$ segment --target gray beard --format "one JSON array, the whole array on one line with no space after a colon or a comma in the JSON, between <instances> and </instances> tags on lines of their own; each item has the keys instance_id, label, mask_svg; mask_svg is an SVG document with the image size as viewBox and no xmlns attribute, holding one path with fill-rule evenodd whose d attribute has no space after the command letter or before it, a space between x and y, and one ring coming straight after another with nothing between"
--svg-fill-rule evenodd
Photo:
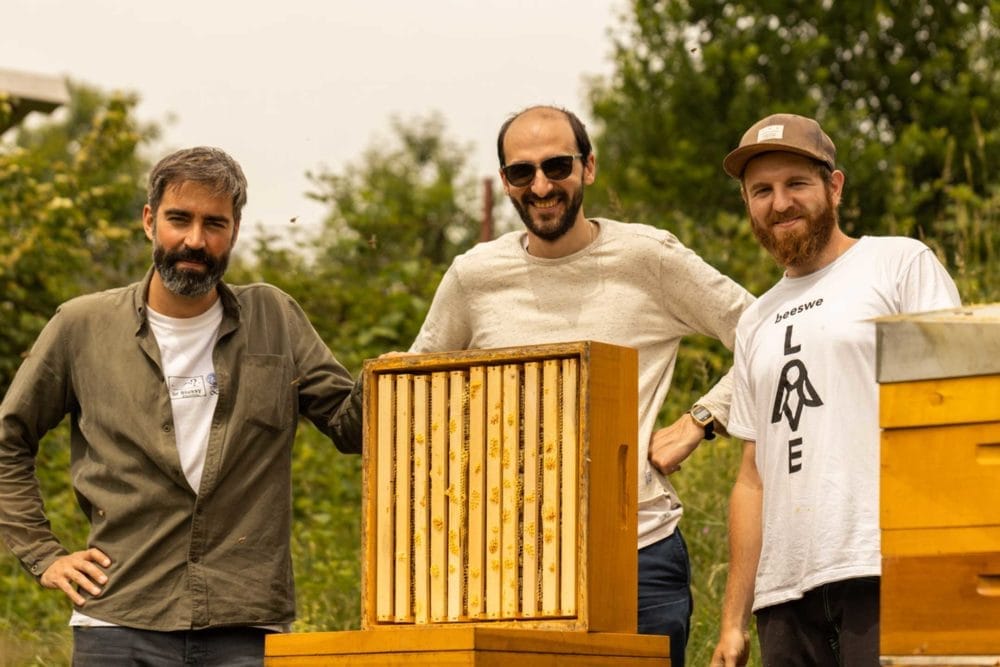
<instances>
[{"instance_id":1,"label":"gray beard","mask_svg":"<svg viewBox=\"0 0 1000 667\"><path fill-rule=\"evenodd\" d=\"M181 296L195 298L203 296L214 290L222 278L227 268L229 257L228 253L221 258L216 259L202 255L199 259L208 259L207 270L203 273L178 269L176 264L184 258L184 253L168 253L162 246L154 245L153 258L154 265L164 285L171 293Z\"/></svg>"}]
</instances>

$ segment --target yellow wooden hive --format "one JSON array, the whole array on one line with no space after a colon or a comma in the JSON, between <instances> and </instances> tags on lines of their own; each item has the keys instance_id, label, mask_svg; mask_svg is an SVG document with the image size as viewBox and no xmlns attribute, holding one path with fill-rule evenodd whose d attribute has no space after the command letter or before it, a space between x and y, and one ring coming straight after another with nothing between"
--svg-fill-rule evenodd
<instances>
[{"instance_id":1,"label":"yellow wooden hive","mask_svg":"<svg viewBox=\"0 0 1000 667\"><path fill-rule=\"evenodd\" d=\"M271 667L315 665L437 666L446 664L474 667L578 665L592 667L669 665L669 637L637 634L637 352L595 341L514 348L389 357L366 362L363 516L362 630L271 635L266 638L265 663Z\"/></svg>"},{"instance_id":2,"label":"yellow wooden hive","mask_svg":"<svg viewBox=\"0 0 1000 667\"><path fill-rule=\"evenodd\" d=\"M881 444L881 518L883 565L881 603L881 651L884 665L1000 665L1000 304L888 318L878 320Z\"/></svg>"},{"instance_id":3,"label":"yellow wooden hive","mask_svg":"<svg viewBox=\"0 0 1000 667\"><path fill-rule=\"evenodd\" d=\"M635 350L592 342L383 358L365 364L367 437L364 486L362 628L439 623L503 623L578 630L636 632L636 596L622 593L636 589L636 430L637 360Z\"/></svg>"}]
</instances>

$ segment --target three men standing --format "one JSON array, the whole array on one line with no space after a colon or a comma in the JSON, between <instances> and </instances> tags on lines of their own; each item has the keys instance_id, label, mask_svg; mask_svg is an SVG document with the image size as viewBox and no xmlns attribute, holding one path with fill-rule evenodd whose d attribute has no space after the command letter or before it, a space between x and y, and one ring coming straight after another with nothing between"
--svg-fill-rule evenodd
<instances>
[{"instance_id":1,"label":"three men standing","mask_svg":"<svg viewBox=\"0 0 1000 667\"><path fill-rule=\"evenodd\" d=\"M756 611L764 661L799 665L878 664L878 433L872 317L959 305L955 286L927 246L908 238L849 238L839 227L837 211L846 178L836 167L834 144L814 120L788 114L770 116L751 127L724 164L739 181L755 235L787 272L758 302L663 230L583 215L584 189L596 179L596 160L584 125L570 111L541 105L524 110L506 121L497 136L501 179L526 228L469 250L448 268L411 352L432 352L590 339L635 347L639 352L639 632L670 634L673 666L683 665L691 611L689 562L679 523L683 508L668 477L705 437L721 426L747 442L730 509L731 563L716 666L745 663L750 612ZM290 297L269 285L229 286L222 281L246 199L246 180L234 160L217 149L195 148L168 156L153 169L142 223L153 246L153 266L142 282L64 303L42 332L0 405L0 534L28 571L72 600L76 664L100 664L137 651L171 664L198 656L206 664L260 664L264 632L286 628L295 615L290 552L290 450L299 415L307 416L344 451L361 451L360 394ZM68 554L48 526L33 468L40 438L70 414L73 486L92 527L88 549ZM655 419L670 386L680 339L691 333L707 334L736 349L735 368L668 428L655 429Z\"/></svg>"}]
</instances>

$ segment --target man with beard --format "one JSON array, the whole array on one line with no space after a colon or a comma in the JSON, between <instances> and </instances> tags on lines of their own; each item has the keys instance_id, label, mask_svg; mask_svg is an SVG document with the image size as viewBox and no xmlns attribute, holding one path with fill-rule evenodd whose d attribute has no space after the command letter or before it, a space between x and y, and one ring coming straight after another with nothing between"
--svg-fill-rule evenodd
<instances>
[{"instance_id":1,"label":"man with beard","mask_svg":"<svg viewBox=\"0 0 1000 667\"><path fill-rule=\"evenodd\" d=\"M712 666L744 665L748 657L750 612L755 613L764 664L819 667L878 665L879 577L880 573L878 396L875 375L875 327L873 317L960 306L957 289L931 250L921 242L907 238L848 237L840 228L837 215L846 176L835 166L836 148L815 120L791 114L775 114L755 123L724 161L724 170L739 181L755 236L785 270L784 277L742 314L737 330L734 367L735 383L728 432L745 440L743 459L730 501L730 562L720 634Z\"/></svg>"},{"instance_id":2,"label":"man with beard","mask_svg":"<svg viewBox=\"0 0 1000 667\"><path fill-rule=\"evenodd\" d=\"M703 439L711 439L726 424L731 396L728 375L700 398L694 407L669 426L654 431L656 417L668 391L681 338L694 332L712 336L731 348L736 320L753 299L744 289L712 268L665 230L585 216L582 207L585 186L594 183L597 163L584 125L570 111L541 105L513 115L501 127L497 142L501 180L526 229L477 246L456 259L443 278L411 353L593 340L637 348L639 360L639 514L638 519L639 579L639 633L670 635L672 665L683 665L691 611L689 558L678 525L683 508L668 477Z\"/></svg>"},{"instance_id":3,"label":"man with beard","mask_svg":"<svg viewBox=\"0 0 1000 667\"><path fill-rule=\"evenodd\" d=\"M0 534L25 568L45 587L62 590L73 603L74 665L149 664L262 665L265 632L286 630L295 616L290 547L290 457L299 415L305 415L343 451L360 452L360 398L347 371L333 357L293 298L269 285L230 286L222 282L246 200L246 181L239 164L219 149L193 147L160 160L151 172L142 225L153 246L153 265L142 282L74 299L62 305L40 334L0 405ZM78 501L91 526L87 548L70 553L50 530L33 468L41 437L69 414L71 421L71 478Z\"/></svg>"}]
</instances>

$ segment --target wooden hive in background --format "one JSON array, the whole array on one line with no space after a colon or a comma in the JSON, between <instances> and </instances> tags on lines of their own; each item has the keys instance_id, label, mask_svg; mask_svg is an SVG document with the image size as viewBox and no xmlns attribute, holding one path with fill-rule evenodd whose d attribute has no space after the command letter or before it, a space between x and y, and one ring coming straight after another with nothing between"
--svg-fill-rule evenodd
<instances>
[{"instance_id":1,"label":"wooden hive in background","mask_svg":"<svg viewBox=\"0 0 1000 667\"><path fill-rule=\"evenodd\" d=\"M882 665L1000 665L1000 303L938 312L885 317L878 320L878 379L880 383L882 576L881 583L880 632Z\"/></svg>"},{"instance_id":2,"label":"wooden hive in background","mask_svg":"<svg viewBox=\"0 0 1000 667\"><path fill-rule=\"evenodd\" d=\"M364 455L362 626L365 630L439 624L483 624L531 628L632 633L636 632L637 354L633 349L592 342L574 343L382 358L365 362L366 441Z\"/></svg>"}]
</instances>

